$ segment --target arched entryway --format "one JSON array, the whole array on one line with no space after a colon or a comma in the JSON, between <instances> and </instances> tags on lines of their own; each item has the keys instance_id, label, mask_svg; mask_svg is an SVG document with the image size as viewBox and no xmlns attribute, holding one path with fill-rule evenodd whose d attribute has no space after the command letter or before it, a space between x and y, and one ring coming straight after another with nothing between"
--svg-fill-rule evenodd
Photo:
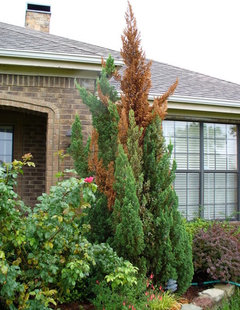
<instances>
[{"instance_id":1,"label":"arched entryway","mask_svg":"<svg viewBox=\"0 0 240 310\"><path fill-rule=\"evenodd\" d=\"M38 196L42 194L42 192L49 191L51 185L55 184L55 175L58 170L58 160L54 157L54 153L58 151L59 138L58 113L56 108L50 104L47 106L46 102L28 102L27 98L19 100L14 97L0 98L0 127L3 132L5 127L8 132L12 132L12 159L16 159L20 160L22 155L30 152L33 156L33 160L36 166L35 168L29 168L25 169L23 178L19 178L17 191L27 205L34 205ZM5 151L11 151L8 144L8 149L5 147Z\"/></svg>"}]
</instances>

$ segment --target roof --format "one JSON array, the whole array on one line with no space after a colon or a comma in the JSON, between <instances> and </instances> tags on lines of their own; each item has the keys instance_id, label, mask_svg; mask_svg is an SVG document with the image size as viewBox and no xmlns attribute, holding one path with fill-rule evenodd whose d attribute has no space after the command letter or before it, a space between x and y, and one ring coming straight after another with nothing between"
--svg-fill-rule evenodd
<instances>
[{"instance_id":1,"label":"roof","mask_svg":"<svg viewBox=\"0 0 240 310\"><path fill-rule=\"evenodd\" d=\"M108 57L109 53L115 58L120 59L119 52L109 49L86 43L46 33L41 32L26 28L8 24L0 22L0 49L10 49L22 51L48 52L53 53L60 53L74 55L72 54L78 55L99 56Z\"/></svg>"},{"instance_id":2,"label":"roof","mask_svg":"<svg viewBox=\"0 0 240 310\"><path fill-rule=\"evenodd\" d=\"M166 91L171 84L175 82L177 77L179 79L179 83L174 95L175 96L198 98L205 98L229 101L240 101L240 85L215 78L199 73L166 64L161 62L153 61L151 70L152 76L152 87L150 91L150 95L155 96L162 94ZM13 50L20 53L25 51L61 54L68 56L70 55L96 57L106 57L110 54L117 60L121 60L120 53L117 51L102 47L66 38L21 27L0 22L0 51Z\"/></svg>"}]
</instances>

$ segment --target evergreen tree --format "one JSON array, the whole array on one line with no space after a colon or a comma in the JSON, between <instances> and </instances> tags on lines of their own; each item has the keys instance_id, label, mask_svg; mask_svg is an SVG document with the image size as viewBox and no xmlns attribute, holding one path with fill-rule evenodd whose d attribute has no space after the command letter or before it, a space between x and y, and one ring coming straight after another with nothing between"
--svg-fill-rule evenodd
<instances>
[{"instance_id":1,"label":"evergreen tree","mask_svg":"<svg viewBox=\"0 0 240 310\"><path fill-rule=\"evenodd\" d=\"M89 220L92 227L92 240L97 238L98 241L109 241L119 254L130 260L134 264L142 267L143 261L147 268L147 273L154 273L157 280L163 285L171 278L176 279L178 284L179 292L186 290L190 283L193 274L191 244L177 209L178 203L177 197L172 185L174 180L176 164L170 165L171 147L165 147L161 124L167 113L167 99L174 91L177 85L177 81L159 98L155 98L153 104L149 106L148 97L151 84L150 72L151 62L147 62L140 46L140 38L130 3L126 15L127 26L122 37L123 47L121 54L126 67L123 75L115 74L120 84L121 90L121 100L118 100L116 91L109 83L108 79L114 71L114 66L111 59L104 64L103 70L100 78L97 82L98 98L84 89L78 86L82 100L89 108L92 114L93 130L88 161L88 168L95 176L98 187L100 191L96 207L89 212Z\"/></svg>"},{"instance_id":2,"label":"evergreen tree","mask_svg":"<svg viewBox=\"0 0 240 310\"><path fill-rule=\"evenodd\" d=\"M145 194L147 198L147 204L143 218L145 230L145 251L144 255L146 259L149 272L153 273L159 281L165 284L170 278L177 280L179 288L178 292L183 292L187 289L191 282L193 274L191 243L183 224L182 219L178 211L178 201L176 193L172 185L175 175L176 164L174 160L171 168L170 160L172 149L172 144L166 149L161 126L161 119L155 118L153 122L147 127L144 139L143 157L144 161L144 174L145 180L148 184L148 189Z\"/></svg>"},{"instance_id":3,"label":"evergreen tree","mask_svg":"<svg viewBox=\"0 0 240 310\"><path fill-rule=\"evenodd\" d=\"M80 119L78 115L75 115L75 120L72 126L71 143L69 149L68 147L68 152L71 154L74 161L74 167L79 176L84 177L88 176L88 157L89 147L90 141L88 140L86 145L85 147L83 143L82 128Z\"/></svg>"},{"instance_id":4,"label":"evergreen tree","mask_svg":"<svg viewBox=\"0 0 240 310\"><path fill-rule=\"evenodd\" d=\"M114 188L116 192L116 199L113 207L112 220L112 224L114 232L112 245L119 255L129 260L136 265L139 265L139 256L142 252L144 247L144 240L142 224L139 214L139 202L136 193L136 189L134 176L126 154L124 152L122 145L120 144L118 148L118 155L116 159L115 178Z\"/></svg>"}]
</instances>

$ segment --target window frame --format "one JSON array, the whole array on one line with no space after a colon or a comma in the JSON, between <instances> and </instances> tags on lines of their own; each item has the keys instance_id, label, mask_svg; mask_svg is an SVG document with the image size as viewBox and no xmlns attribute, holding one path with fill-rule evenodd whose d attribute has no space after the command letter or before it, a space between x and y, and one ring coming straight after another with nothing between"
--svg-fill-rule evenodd
<instances>
[{"instance_id":1,"label":"window frame","mask_svg":"<svg viewBox=\"0 0 240 310\"><path fill-rule=\"evenodd\" d=\"M240 188L239 190L240 182L240 145L239 141L240 133L240 124L232 122L226 120L222 121L218 121L209 119L210 120L190 119L184 119L172 117L168 117L165 121L184 122L195 122L199 123L199 136L200 142L199 140L200 145L199 146L200 150L199 157L199 170L195 169L176 169L176 174L181 173L185 173L186 175L192 173L199 173L199 204L198 215L202 218L204 218L204 175L208 173L214 173L214 178L217 173L224 173L226 176L231 173L236 175L236 191L237 189L236 212L237 212L236 217L229 219L233 221L236 220L240 221ZM217 124L232 125L236 126L236 158L237 170L227 170L228 167L226 165L226 170L216 170L216 165L214 170L204 169L204 124L208 124L206 123ZM225 215L223 220L227 218L226 214L228 203L226 200L225 205ZM215 220L216 208L216 204L214 199L214 218L210 220ZM188 206L186 202L186 218L188 219L189 214L188 211ZM186 192L188 192L189 188L186 188ZM174 138L175 140L175 133Z\"/></svg>"},{"instance_id":2,"label":"window frame","mask_svg":"<svg viewBox=\"0 0 240 310\"><path fill-rule=\"evenodd\" d=\"M14 151L14 125L10 124L0 123L0 128L9 127L11 127L12 131L11 130L12 135L12 139L11 140L12 144L11 155L11 159L10 163L11 162L13 161Z\"/></svg>"}]
</instances>

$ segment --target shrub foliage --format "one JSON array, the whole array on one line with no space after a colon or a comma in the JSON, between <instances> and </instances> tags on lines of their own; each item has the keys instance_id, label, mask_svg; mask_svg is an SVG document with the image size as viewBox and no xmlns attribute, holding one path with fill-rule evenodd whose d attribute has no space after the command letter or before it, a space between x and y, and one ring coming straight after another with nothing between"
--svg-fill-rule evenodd
<instances>
[{"instance_id":1,"label":"shrub foliage","mask_svg":"<svg viewBox=\"0 0 240 310\"><path fill-rule=\"evenodd\" d=\"M83 224L83 218L90 205L95 199L96 185L91 182L93 178L79 179L72 177L62 181L52 187L49 194L42 194L38 203L33 210L27 208L14 191L13 187L16 185L17 174L21 172L24 165L34 165L28 161L30 155L24 157L23 161L15 161L11 164L3 164L0 168L0 308L6 307L12 310L19 309L50 309L48 305L82 298L82 289L85 283L97 269L99 278L103 278L108 275L110 276L116 268L127 266L129 272L128 279L133 281L136 268L118 256L108 245L100 244L91 244L85 236L89 228L87 224Z\"/></svg>"},{"instance_id":2,"label":"shrub foliage","mask_svg":"<svg viewBox=\"0 0 240 310\"><path fill-rule=\"evenodd\" d=\"M193 259L196 279L204 280L209 279L213 279L225 281L229 281L230 280L238 282L240 281L240 234L236 227L232 226L232 228L226 229L222 223L217 223L217 222L210 226L209 226L207 230L201 229L195 235L193 241Z\"/></svg>"}]
</instances>

